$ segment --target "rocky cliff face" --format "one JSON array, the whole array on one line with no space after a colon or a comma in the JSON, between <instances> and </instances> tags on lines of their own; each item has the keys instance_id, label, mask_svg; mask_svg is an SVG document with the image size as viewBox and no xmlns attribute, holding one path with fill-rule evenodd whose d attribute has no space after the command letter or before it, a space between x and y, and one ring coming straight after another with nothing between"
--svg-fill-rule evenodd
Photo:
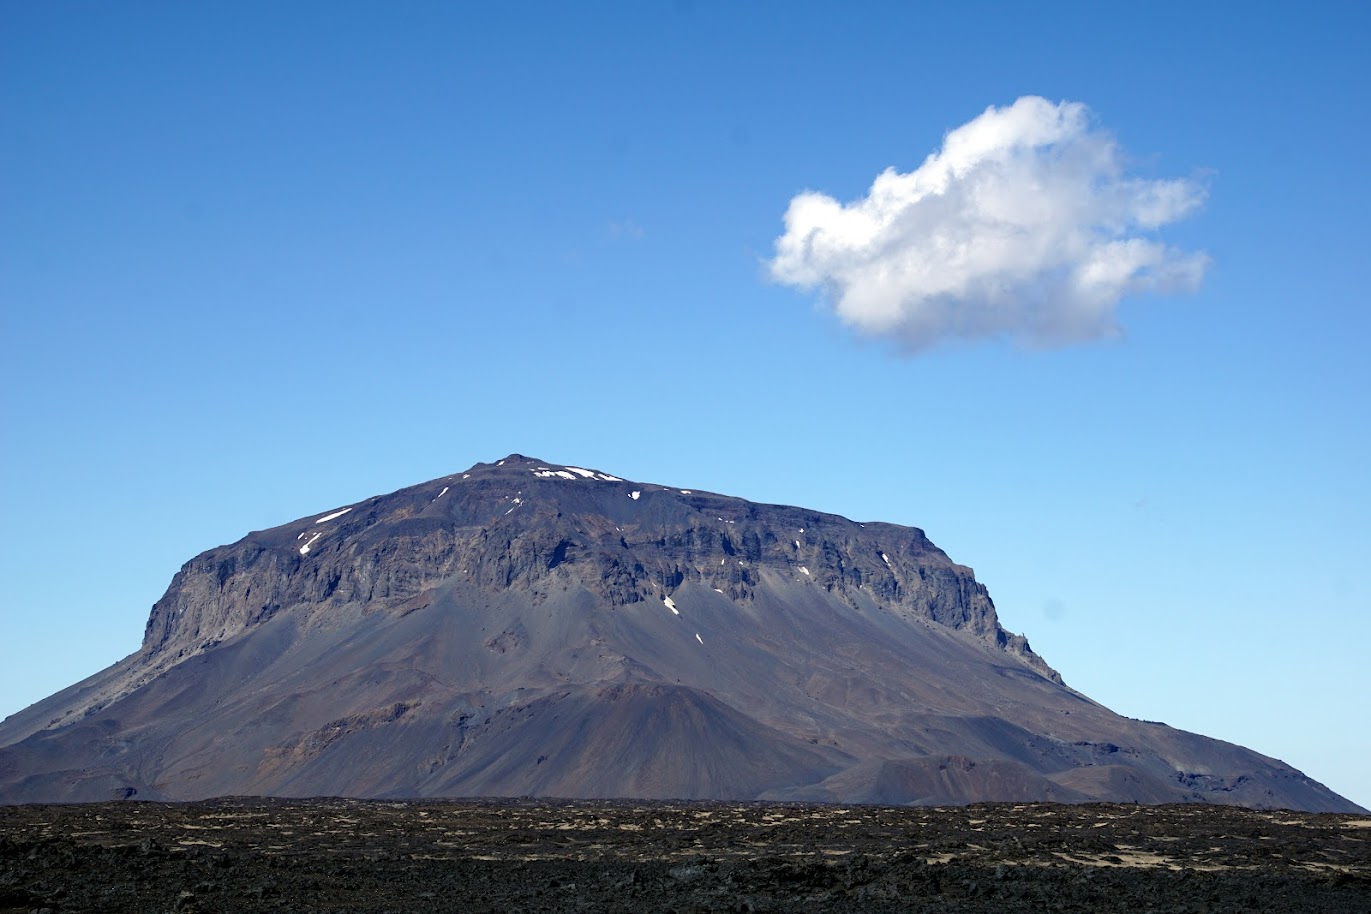
<instances>
[{"instance_id":1,"label":"rocky cliff face","mask_svg":"<svg viewBox=\"0 0 1371 914\"><path fill-rule=\"evenodd\" d=\"M845 601L860 592L902 615L974 634L1058 682L1060 678L1019 637L1000 627L990 597L969 568L954 563L918 529L880 523L865 524L800 508L758 505L727 496L629 482L595 471L550 465L514 454L502 461L250 536L196 557L183 567L149 617L142 651L149 657L184 657L235 636L287 608L308 610L343 603L359 603L380 611L405 608L454 577L493 593L517 588L540 600L552 591L580 585L612 608L662 598L687 582L708 586L736 601L750 600L765 571L802 576Z\"/></svg>"},{"instance_id":2,"label":"rocky cliff face","mask_svg":"<svg viewBox=\"0 0 1371 914\"><path fill-rule=\"evenodd\" d=\"M1022 637L1003 630L985 588L914 528L854 521L813 511L621 479L605 472L511 456L504 460L259 532L191 559L152 610L139 653L0 724L0 793L12 800L98 798L112 791L181 798L235 794L655 796L957 802L991 798L1194 800L1327 808L1350 805L1290 768L1237 747L1118 717L1069 689Z\"/></svg>"}]
</instances>

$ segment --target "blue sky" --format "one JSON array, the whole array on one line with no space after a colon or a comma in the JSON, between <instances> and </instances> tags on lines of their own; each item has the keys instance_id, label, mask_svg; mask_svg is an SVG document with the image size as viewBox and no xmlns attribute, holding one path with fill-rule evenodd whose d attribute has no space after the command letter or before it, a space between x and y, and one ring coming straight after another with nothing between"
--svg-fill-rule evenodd
<instances>
[{"instance_id":1,"label":"blue sky","mask_svg":"<svg viewBox=\"0 0 1371 914\"><path fill-rule=\"evenodd\" d=\"M1118 711L1231 740L1286 760L1365 806L1371 803L1364 625L1371 605L1366 262L1368 9L1355 5L1137 8L866 5L675 3L476 5L55 3L0 8L0 378L4 385L0 553L0 714L10 713L136 650L148 610L184 560L255 530L518 452L623 475L918 526L988 585L1002 616L1077 688ZM778 281L770 266L791 200L806 190L852 205L886 168L913 174L954 129L1027 96L1088 105L1087 136L1114 142L1124 180L1183 182L1198 203L1183 217L1132 234L1208 261L1198 282L1172 292L1141 286L1107 309L1119 332L1065 341L1001 330L910 345L904 330L873 334L835 314L841 283L808 290Z\"/></svg>"}]
</instances>

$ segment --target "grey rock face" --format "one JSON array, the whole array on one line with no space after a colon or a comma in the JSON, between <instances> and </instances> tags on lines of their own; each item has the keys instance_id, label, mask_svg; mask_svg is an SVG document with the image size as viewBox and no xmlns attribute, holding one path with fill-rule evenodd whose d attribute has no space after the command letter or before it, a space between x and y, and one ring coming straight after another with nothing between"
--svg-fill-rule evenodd
<instances>
[{"instance_id":1,"label":"grey rock face","mask_svg":"<svg viewBox=\"0 0 1371 914\"><path fill-rule=\"evenodd\" d=\"M503 461L347 508L347 513L324 521L305 519L202 554L183 567L149 617L143 650L150 655L192 653L243 632L285 608L351 603L398 608L455 578L492 593L521 589L541 601L553 590L581 586L612 608L662 598L687 582L717 588L733 600L751 600L764 572L803 576L843 600L850 591L862 591L904 615L972 633L1026 661L1049 678L1058 679L1022 639L1000 629L989 596L968 568L954 564L918 530L886 524L865 525L804 509L752 504L735 498L586 476L514 455Z\"/></svg>"},{"instance_id":2,"label":"grey rock face","mask_svg":"<svg viewBox=\"0 0 1371 914\"><path fill-rule=\"evenodd\" d=\"M915 529L619 479L609 473L510 456L501 461L259 532L191 559L151 611L141 649L120 663L0 723L0 800L105 799L133 789L138 798L197 798L225 794L387 796L538 795L572 797L660 797L942 803L997 799L1204 801L1324 810L1356 807L1286 765L1229 744L1117 716L1065 686L1023 637L1003 630L985 588Z\"/></svg>"}]
</instances>

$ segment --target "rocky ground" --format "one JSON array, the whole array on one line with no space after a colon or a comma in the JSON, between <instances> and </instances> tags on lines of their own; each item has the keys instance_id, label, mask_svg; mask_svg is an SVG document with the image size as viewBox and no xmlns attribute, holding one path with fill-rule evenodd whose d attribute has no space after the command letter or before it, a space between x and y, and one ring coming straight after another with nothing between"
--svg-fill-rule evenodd
<instances>
[{"instance_id":1,"label":"rocky ground","mask_svg":"<svg viewBox=\"0 0 1371 914\"><path fill-rule=\"evenodd\" d=\"M231 799L192 804L126 803L0 807L0 912L198 912L313 911L349 912L665 911L1073 912L1371 912L1371 818L1188 805L1160 806L1001 804L939 809L765 804L505 801L407 802Z\"/></svg>"}]
</instances>

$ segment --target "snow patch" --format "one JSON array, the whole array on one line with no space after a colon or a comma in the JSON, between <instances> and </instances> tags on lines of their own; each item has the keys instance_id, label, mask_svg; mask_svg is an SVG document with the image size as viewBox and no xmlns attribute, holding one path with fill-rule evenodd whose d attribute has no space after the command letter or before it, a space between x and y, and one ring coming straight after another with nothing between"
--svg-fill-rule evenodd
<instances>
[{"instance_id":1,"label":"snow patch","mask_svg":"<svg viewBox=\"0 0 1371 914\"><path fill-rule=\"evenodd\" d=\"M548 478L555 477L570 480L586 479L613 482L624 481L619 478L611 475L578 467L568 466L560 470L545 466L530 469L535 476L542 478Z\"/></svg>"},{"instance_id":2,"label":"snow patch","mask_svg":"<svg viewBox=\"0 0 1371 914\"><path fill-rule=\"evenodd\" d=\"M724 591L718 588L714 588L715 592L718 593L722 594L725 592Z\"/></svg>"},{"instance_id":3,"label":"snow patch","mask_svg":"<svg viewBox=\"0 0 1371 914\"><path fill-rule=\"evenodd\" d=\"M679 490L681 494L685 495L689 495L693 494L691 490Z\"/></svg>"},{"instance_id":4,"label":"snow patch","mask_svg":"<svg viewBox=\"0 0 1371 914\"><path fill-rule=\"evenodd\" d=\"M881 557L885 563L889 567L893 567L887 555L882 552Z\"/></svg>"},{"instance_id":5,"label":"snow patch","mask_svg":"<svg viewBox=\"0 0 1371 914\"><path fill-rule=\"evenodd\" d=\"M312 545L322 536L322 532L316 532L304 545L299 548L299 552L301 555L305 555L309 552Z\"/></svg>"},{"instance_id":6,"label":"snow patch","mask_svg":"<svg viewBox=\"0 0 1371 914\"><path fill-rule=\"evenodd\" d=\"M323 523L338 518L352 510L353 508L349 507L319 518L315 522L316 524Z\"/></svg>"},{"instance_id":7,"label":"snow patch","mask_svg":"<svg viewBox=\"0 0 1371 914\"><path fill-rule=\"evenodd\" d=\"M664 603L675 615L679 615L679 611L674 602L670 596L666 596L662 598Z\"/></svg>"},{"instance_id":8,"label":"snow patch","mask_svg":"<svg viewBox=\"0 0 1371 914\"><path fill-rule=\"evenodd\" d=\"M572 473L565 470L549 470L533 470L534 475L541 478L558 477L575 481L578 477Z\"/></svg>"},{"instance_id":9,"label":"snow patch","mask_svg":"<svg viewBox=\"0 0 1371 914\"><path fill-rule=\"evenodd\" d=\"M806 566L800 566L799 570L807 576L811 576L809 571Z\"/></svg>"},{"instance_id":10,"label":"snow patch","mask_svg":"<svg viewBox=\"0 0 1371 914\"><path fill-rule=\"evenodd\" d=\"M699 633L696 633L695 636L697 640L700 644L703 644L703 641Z\"/></svg>"},{"instance_id":11,"label":"snow patch","mask_svg":"<svg viewBox=\"0 0 1371 914\"><path fill-rule=\"evenodd\" d=\"M800 541L798 540L794 540L794 545L797 550L801 547Z\"/></svg>"},{"instance_id":12,"label":"snow patch","mask_svg":"<svg viewBox=\"0 0 1371 914\"><path fill-rule=\"evenodd\" d=\"M470 478L470 474L463 474L461 479L465 480Z\"/></svg>"},{"instance_id":13,"label":"snow patch","mask_svg":"<svg viewBox=\"0 0 1371 914\"><path fill-rule=\"evenodd\" d=\"M435 498L435 499L440 498L444 495L449 491L449 487L445 486Z\"/></svg>"},{"instance_id":14,"label":"snow patch","mask_svg":"<svg viewBox=\"0 0 1371 914\"><path fill-rule=\"evenodd\" d=\"M497 462L496 466L503 466L505 462L506 461L502 460Z\"/></svg>"},{"instance_id":15,"label":"snow patch","mask_svg":"<svg viewBox=\"0 0 1371 914\"><path fill-rule=\"evenodd\" d=\"M641 493L640 491L634 491L629 494L630 498L634 500L639 500Z\"/></svg>"}]
</instances>

